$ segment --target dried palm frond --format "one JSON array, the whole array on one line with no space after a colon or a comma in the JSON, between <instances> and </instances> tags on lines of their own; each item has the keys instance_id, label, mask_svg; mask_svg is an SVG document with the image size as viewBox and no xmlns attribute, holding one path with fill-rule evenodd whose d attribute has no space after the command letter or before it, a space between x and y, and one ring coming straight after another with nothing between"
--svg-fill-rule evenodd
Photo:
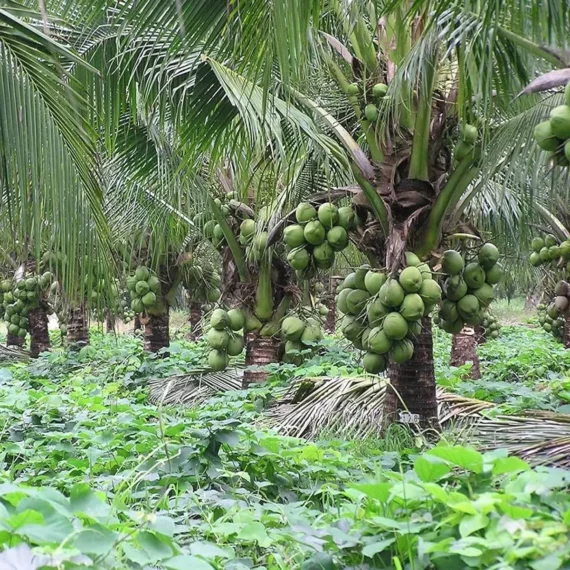
<instances>
[{"instance_id":1,"label":"dried palm frond","mask_svg":"<svg viewBox=\"0 0 570 570\"><path fill-rule=\"evenodd\" d=\"M327 378L300 379L293 383L286 392L275 400L263 422L288 436L314 438L323 432L331 431L360 438L372 435L379 436L382 425L382 408L387 383L385 379L361 377ZM437 393L439 419L447 439L451 438L472 443L482 450L502 448L533 463L570 467L570 415L538 411L528 411L525 416L511 416L499 413L499 408L496 404L460 396L438 388Z\"/></svg>"},{"instance_id":2,"label":"dried palm frond","mask_svg":"<svg viewBox=\"0 0 570 570\"><path fill-rule=\"evenodd\" d=\"M159 405L174 405L195 406L200 404L222 391L241 390L243 370L231 369L221 372L213 372L208 369L198 369L194 372L163 378L152 378L148 383L150 389L149 398L152 403Z\"/></svg>"},{"instance_id":3,"label":"dried palm frond","mask_svg":"<svg viewBox=\"0 0 570 570\"><path fill-rule=\"evenodd\" d=\"M10 347L0 345L0 362L5 362L7 363L21 361L30 359L30 354L27 350L17 347L10 346Z\"/></svg>"}]
</instances>

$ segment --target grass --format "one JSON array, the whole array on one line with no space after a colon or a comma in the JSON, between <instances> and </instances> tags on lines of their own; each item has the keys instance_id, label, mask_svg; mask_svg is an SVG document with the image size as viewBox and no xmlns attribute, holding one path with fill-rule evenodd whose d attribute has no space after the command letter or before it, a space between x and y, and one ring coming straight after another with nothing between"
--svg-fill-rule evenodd
<instances>
[{"instance_id":1,"label":"grass","mask_svg":"<svg viewBox=\"0 0 570 570\"><path fill-rule=\"evenodd\" d=\"M247 390L218 395L196 409L156 407L149 403L145 381L190 369L204 362L206 347L185 341L180 328L168 359L145 357L140 338L92 333L94 350L82 357L59 350L30 363L0 367L0 567L17 556L20 566L33 568L32 556L43 557L44 568L190 568L198 570L389 568L566 568L570 562L570 498L566 492L570 474L558 469L535 468L500 451L486 453L444 442L421 451L407 429L395 425L384 438L352 439L349 435L325 434L316 442L281 436L258 426L277 384L286 384L293 375L361 374L357 359L334 339L328 339L325 353L301 367L275 367L273 382ZM539 331L517 326L504 328L502 337L486 345L481 356L486 376L478 386L487 386L491 398L505 397L492 389L494 383L541 390L554 403L563 401L562 388L570 363L561 349ZM439 382L456 379L453 390L468 390L460 369L450 370L445 361L449 340L437 334L436 351Z\"/></svg>"}]
</instances>

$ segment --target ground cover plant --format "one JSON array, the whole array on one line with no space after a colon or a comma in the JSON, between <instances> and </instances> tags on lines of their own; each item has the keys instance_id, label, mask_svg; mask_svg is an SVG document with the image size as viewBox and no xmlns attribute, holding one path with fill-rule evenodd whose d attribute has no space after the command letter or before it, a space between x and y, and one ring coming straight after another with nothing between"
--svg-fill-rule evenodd
<instances>
[{"instance_id":1,"label":"ground cover plant","mask_svg":"<svg viewBox=\"0 0 570 570\"><path fill-rule=\"evenodd\" d=\"M276 391L294 375L362 374L358 359L337 339L328 336L323 350L300 367L284 364L274 367L269 384L219 395L198 408L158 407L148 402L147 378L190 370L205 360L208 349L205 343L172 342L168 358L145 358L141 339L128 335L108 335L91 331L92 350L81 355L57 350L35 361L4 365L0 370L0 418L2 446L0 457L0 562L16 564L17 568L195 568L199 569L296 568L564 568L569 562L570 499L566 491L570 473L558 468L535 467L500 450L480 453L475 442L460 447L444 437L436 446L429 446L397 425L383 438L351 439L332 432L312 441L282 436L259 426L265 408ZM547 336L541 331L509 326L500 339L489 341L481 355L486 368L480 389L492 399L524 405L524 395L500 392L494 385L526 386L530 390L546 385L559 395L570 363L563 353L547 360L540 350ZM471 384L437 374L439 381L458 391L470 389ZM436 354L437 369L443 364L446 342L437 335Z\"/></svg>"}]
</instances>

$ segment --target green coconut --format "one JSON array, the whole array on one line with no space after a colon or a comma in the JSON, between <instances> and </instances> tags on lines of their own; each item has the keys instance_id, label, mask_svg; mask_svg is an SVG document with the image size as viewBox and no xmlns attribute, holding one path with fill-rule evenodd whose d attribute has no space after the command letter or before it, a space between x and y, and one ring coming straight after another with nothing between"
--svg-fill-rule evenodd
<instances>
[{"instance_id":1,"label":"green coconut","mask_svg":"<svg viewBox=\"0 0 570 570\"><path fill-rule=\"evenodd\" d=\"M252 332L260 330L262 328L262 324L260 320L254 315L248 312L245 323L245 332Z\"/></svg>"},{"instance_id":2,"label":"green coconut","mask_svg":"<svg viewBox=\"0 0 570 570\"><path fill-rule=\"evenodd\" d=\"M16 324L10 324L8 327L8 332L13 335L17 336L20 327Z\"/></svg>"},{"instance_id":3,"label":"green coconut","mask_svg":"<svg viewBox=\"0 0 570 570\"><path fill-rule=\"evenodd\" d=\"M470 262L465 268L463 273L463 277L467 286L471 289L475 289L480 287L485 281L486 277L485 270L476 262Z\"/></svg>"},{"instance_id":4,"label":"green coconut","mask_svg":"<svg viewBox=\"0 0 570 570\"><path fill-rule=\"evenodd\" d=\"M226 369L229 363L228 356L226 352L218 350L211 350L208 356L208 364L210 368L214 371L222 371Z\"/></svg>"},{"instance_id":5,"label":"green coconut","mask_svg":"<svg viewBox=\"0 0 570 570\"><path fill-rule=\"evenodd\" d=\"M208 239L212 239L214 236L214 230L216 226L216 224L215 220L210 220L205 223L203 227L203 231L204 237Z\"/></svg>"},{"instance_id":6,"label":"green coconut","mask_svg":"<svg viewBox=\"0 0 570 570\"><path fill-rule=\"evenodd\" d=\"M478 314L481 308L480 302L476 296L472 294L468 294L461 299L457 302L457 309L460 315L464 320L473 318L477 314Z\"/></svg>"},{"instance_id":7,"label":"green coconut","mask_svg":"<svg viewBox=\"0 0 570 570\"><path fill-rule=\"evenodd\" d=\"M459 275L453 275L448 278L445 282L445 290L447 298L453 301L457 301L465 295L468 291L468 287L463 278Z\"/></svg>"},{"instance_id":8,"label":"green coconut","mask_svg":"<svg viewBox=\"0 0 570 570\"><path fill-rule=\"evenodd\" d=\"M545 238L545 246L548 248L558 245L559 243L558 239L552 234L548 234Z\"/></svg>"},{"instance_id":9,"label":"green coconut","mask_svg":"<svg viewBox=\"0 0 570 570\"><path fill-rule=\"evenodd\" d=\"M379 298L382 303L383 304L389 307L398 307L402 302L405 296L405 292L398 280L390 278L381 286L379 293Z\"/></svg>"},{"instance_id":10,"label":"green coconut","mask_svg":"<svg viewBox=\"0 0 570 570\"><path fill-rule=\"evenodd\" d=\"M293 248L299 247L305 244L304 228L300 224L295 224L286 227L284 231L283 238L285 243L288 247Z\"/></svg>"},{"instance_id":11,"label":"green coconut","mask_svg":"<svg viewBox=\"0 0 570 570\"><path fill-rule=\"evenodd\" d=\"M449 322L453 322L459 318L459 313L457 308L457 304L450 300L446 299L441 304L439 312L442 319Z\"/></svg>"},{"instance_id":12,"label":"green coconut","mask_svg":"<svg viewBox=\"0 0 570 570\"><path fill-rule=\"evenodd\" d=\"M430 266L426 263L421 263L421 264L416 267L421 271L422 277L423 281L433 279L433 275Z\"/></svg>"},{"instance_id":13,"label":"green coconut","mask_svg":"<svg viewBox=\"0 0 570 570\"><path fill-rule=\"evenodd\" d=\"M11 291L12 287L12 283L11 280L7 279L1 281L0 286L1 291L5 293Z\"/></svg>"},{"instance_id":14,"label":"green coconut","mask_svg":"<svg viewBox=\"0 0 570 570\"><path fill-rule=\"evenodd\" d=\"M149 292L150 288L148 283L146 280L144 281L141 280L136 283L135 289L136 293L140 296L142 296Z\"/></svg>"},{"instance_id":15,"label":"green coconut","mask_svg":"<svg viewBox=\"0 0 570 570\"><path fill-rule=\"evenodd\" d=\"M367 316L368 323L373 327L378 326L382 323L384 318L391 310L386 306L377 298L376 298L368 303L366 308Z\"/></svg>"},{"instance_id":16,"label":"green coconut","mask_svg":"<svg viewBox=\"0 0 570 570\"><path fill-rule=\"evenodd\" d=\"M319 206L317 214L318 218L321 223L326 229L330 229L337 223L338 219L338 208L334 204L330 203L324 203Z\"/></svg>"},{"instance_id":17,"label":"green coconut","mask_svg":"<svg viewBox=\"0 0 570 570\"><path fill-rule=\"evenodd\" d=\"M361 336L364 329L365 328L357 318L351 315L345 315L341 322L341 332L348 340L352 340Z\"/></svg>"},{"instance_id":18,"label":"green coconut","mask_svg":"<svg viewBox=\"0 0 570 570\"><path fill-rule=\"evenodd\" d=\"M408 321L408 333L407 338L416 338L422 331L422 324L421 320L417 320L413 321Z\"/></svg>"},{"instance_id":19,"label":"green coconut","mask_svg":"<svg viewBox=\"0 0 570 570\"><path fill-rule=\"evenodd\" d=\"M230 336L228 332L224 330L217 330L211 327L206 336L206 340L210 347L219 350L224 350L227 348L230 338Z\"/></svg>"},{"instance_id":20,"label":"green coconut","mask_svg":"<svg viewBox=\"0 0 570 570\"><path fill-rule=\"evenodd\" d=\"M393 342L392 338L387 335L383 327L373 327L370 333L367 340L370 351L380 354L385 354L391 349Z\"/></svg>"},{"instance_id":21,"label":"green coconut","mask_svg":"<svg viewBox=\"0 0 570 570\"><path fill-rule=\"evenodd\" d=\"M217 288L213 287L215 288L208 288L206 291L206 298L208 302L213 303L217 302L220 299L221 295L221 291Z\"/></svg>"},{"instance_id":22,"label":"green coconut","mask_svg":"<svg viewBox=\"0 0 570 570\"><path fill-rule=\"evenodd\" d=\"M287 260L293 269L301 271L307 268L310 262L310 255L308 251L304 248L296 248L290 252L287 256Z\"/></svg>"},{"instance_id":23,"label":"green coconut","mask_svg":"<svg viewBox=\"0 0 570 570\"><path fill-rule=\"evenodd\" d=\"M252 242L252 249L255 255L259 256L263 254L267 247L268 237L268 232L263 231L254 235Z\"/></svg>"},{"instance_id":24,"label":"green coconut","mask_svg":"<svg viewBox=\"0 0 570 570\"><path fill-rule=\"evenodd\" d=\"M543 239L539 237L534 237L531 243L531 246L533 251L539 253L541 249L545 246L544 240Z\"/></svg>"},{"instance_id":25,"label":"green coconut","mask_svg":"<svg viewBox=\"0 0 570 570\"><path fill-rule=\"evenodd\" d=\"M316 261L327 261L334 260L335 256L335 253L331 246L325 241L321 244L314 247L313 252L313 256Z\"/></svg>"},{"instance_id":26,"label":"green coconut","mask_svg":"<svg viewBox=\"0 0 570 570\"><path fill-rule=\"evenodd\" d=\"M494 244L490 243L485 243L480 249L478 255L478 260L483 269L487 270L493 267L497 262L499 258L500 254L498 248Z\"/></svg>"},{"instance_id":27,"label":"green coconut","mask_svg":"<svg viewBox=\"0 0 570 570\"><path fill-rule=\"evenodd\" d=\"M412 341L408 339L403 339L393 343L389 356L393 362L400 364L406 363L412 359L414 352L414 346Z\"/></svg>"},{"instance_id":28,"label":"green coconut","mask_svg":"<svg viewBox=\"0 0 570 570\"><path fill-rule=\"evenodd\" d=\"M358 83L352 83L350 84L349 84L346 90L347 94L351 96L358 96L360 92L360 87Z\"/></svg>"},{"instance_id":29,"label":"green coconut","mask_svg":"<svg viewBox=\"0 0 570 570\"><path fill-rule=\"evenodd\" d=\"M142 296L141 300L146 309L154 306L157 302L157 298L155 293L151 291L148 292Z\"/></svg>"},{"instance_id":30,"label":"green coconut","mask_svg":"<svg viewBox=\"0 0 570 570\"><path fill-rule=\"evenodd\" d=\"M157 276L152 275L148 278L147 282L149 286L150 291L154 293L158 293L160 289L160 281Z\"/></svg>"},{"instance_id":31,"label":"green coconut","mask_svg":"<svg viewBox=\"0 0 570 570\"><path fill-rule=\"evenodd\" d=\"M539 256L541 261L545 262L550 261L549 248L545 246L540 251Z\"/></svg>"},{"instance_id":32,"label":"green coconut","mask_svg":"<svg viewBox=\"0 0 570 570\"><path fill-rule=\"evenodd\" d=\"M554 152L560 146L561 142L554 133L552 128L551 121L547 120L536 125L534 132L534 137L539 147L545 151Z\"/></svg>"},{"instance_id":33,"label":"green coconut","mask_svg":"<svg viewBox=\"0 0 570 570\"><path fill-rule=\"evenodd\" d=\"M438 303L441 299L442 293L441 288L438 283L434 280L423 280L419 293L420 296L424 302L424 305L431 307Z\"/></svg>"},{"instance_id":34,"label":"green coconut","mask_svg":"<svg viewBox=\"0 0 570 570\"><path fill-rule=\"evenodd\" d=\"M283 334L287 340L294 341L299 341L302 335L305 328L305 324L302 320L297 317L293 316L289 316L284 319L282 323L281 328Z\"/></svg>"},{"instance_id":35,"label":"green coconut","mask_svg":"<svg viewBox=\"0 0 570 570\"><path fill-rule=\"evenodd\" d=\"M541 259L539 254L533 251L529 257L529 260L532 266L537 267L541 265L542 263ZM489 277L487 273L487 282L489 282ZM492 271L496 268L494 268L490 271Z\"/></svg>"},{"instance_id":36,"label":"green coconut","mask_svg":"<svg viewBox=\"0 0 570 570\"><path fill-rule=\"evenodd\" d=\"M315 259L315 265L317 269L323 270L327 270L331 268L334 264L334 255L332 258L328 259Z\"/></svg>"},{"instance_id":37,"label":"green coconut","mask_svg":"<svg viewBox=\"0 0 570 570\"><path fill-rule=\"evenodd\" d=\"M346 276L342 283L342 288L344 289L345 288L356 289L356 273L354 272Z\"/></svg>"},{"instance_id":38,"label":"green coconut","mask_svg":"<svg viewBox=\"0 0 570 570\"><path fill-rule=\"evenodd\" d=\"M454 152L454 159L459 162L460 162L471 154L472 156L473 149L473 145L468 143L464 141L460 141L456 146Z\"/></svg>"},{"instance_id":39,"label":"green coconut","mask_svg":"<svg viewBox=\"0 0 570 570\"><path fill-rule=\"evenodd\" d=\"M422 275L419 269L413 265L402 270L399 277L399 282L403 289L408 293L414 293L420 290L423 280Z\"/></svg>"},{"instance_id":40,"label":"green coconut","mask_svg":"<svg viewBox=\"0 0 570 570\"><path fill-rule=\"evenodd\" d=\"M326 317L328 315L329 311L328 307L327 307L323 304L321 303L316 306L320 316Z\"/></svg>"},{"instance_id":41,"label":"green coconut","mask_svg":"<svg viewBox=\"0 0 570 570\"><path fill-rule=\"evenodd\" d=\"M369 103L371 104L366 105L366 106L364 110L364 114L367 120L367 121L372 122L377 122L376 121L378 117L378 110L375 104Z\"/></svg>"},{"instance_id":42,"label":"green coconut","mask_svg":"<svg viewBox=\"0 0 570 570\"><path fill-rule=\"evenodd\" d=\"M502 280L504 272L503 266L499 262L486 272L486 282L491 285L498 284ZM539 263L540 259L539 254L533 254L538 256Z\"/></svg>"},{"instance_id":43,"label":"green coconut","mask_svg":"<svg viewBox=\"0 0 570 570\"><path fill-rule=\"evenodd\" d=\"M372 295L377 294L382 286L387 280L385 273L377 272L370 270L365 274L364 283L367 291Z\"/></svg>"},{"instance_id":44,"label":"green coconut","mask_svg":"<svg viewBox=\"0 0 570 570\"><path fill-rule=\"evenodd\" d=\"M37 288L38 284L38 281L36 277L30 277L25 280L25 287L27 291L33 291Z\"/></svg>"},{"instance_id":45,"label":"green coconut","mask_svg":"<svg viewBox=\"0 0 570 570\"><path fill-rule=\"evenodd\" d=\"M255 233L256 228L254 220L250 219L246 219L241 222L240 227L240 236L247 242L252 238Z\"/></svg>"},{"instance_id":46,"label":"green coconut","mask_svg":"<svg viewBox=\"0 0 570 570\"><path fill-rule=\"evenodd\" d=\"M222 330L226 329L229 325L229 319L228 314L224 309L218 308L213 311L210 319L210 323L211 327L217 330Z\"/></svg>"},{"instance_id":47,"label":"green coconut","mask_svg":"<svg viewBox=\"0 0 570 570\"><path fill-rule=\"evenodd\" d=\"M246 319L244 314L241 310L236 308L233 308L227 311L227 315L229 323L229 327L230 327L232 331L239 331L244 328Z\"/></svg>"},{"instance_id":48,"label":"green coconut","mask_svg":"<svg viewBox=\"0 0 570 570\"><path fill-rule=\"evenodd\" d=\"M300 339L303 345L311 346L323 339L323 333L321 328L319 324L315 319L308 318L304 329Z\"/></svg>"},{"instance_id":49,"label":"green coconut","mask_svg":"<svg viewBox=\"0 0 570 570\"><path fill-rule=\"evenodd\" d=\"M230 356L237 356L242 353L245 344L243 335L236 334L230 336L227 346L227 354Z\"/></svg>"},{"instance_id":50,"label":"green coconut","mask_svg":"<svg viewBox=\"0 0 570 570\"><path fill-rule=\"evenodd\" d=\"M356 219L355 214L351 206L343 206L338 209L338 220L337 224L345 229L347 232L354 229L356 225Z\"/></svg>"},{"instance_id":51,"label":"green coconut","mask_svg":"<svg viewBox=\"0 0 570 570\"><path fill-rule=\"evenodd\" d=\"M150 272L148 268L144 266L140 266L136 268L135 272L135 276L138 282L139 281L147 281L150 276Z\"/></svg>"},{"instance_id":52,"label":"green coconut","mask_svg":"<svg viewBox=\"0 0 570 570\"><path fill-rule=\"evenodd\" d=\"M367 291L365 280L367 274L369 270L369 267L364 267L364 266L357 269L354 273L354 287L363 291Z\"/></svg>"},{"instance_id":53,"label":"green coconut","mask_svg":"<svg viewBox=\"0 0 570 570\"><path fill-rule=\"evenodd\" d=\"M564 145L564 156L567 161L570 162L570 140L567 140Z\"/></svg>"},{"instance_id":54,"label":"green coconut","mask_svg":"<svg viewBox=\"0 0 570 570\"><path fill-rule=\"evenodd\" d=\"M421 265L423 263L422 262L418 256L412 252L405 252L405 256L406 266L413 266L417 267Z\"/></svg>"},{"instance_id":55,"label":"green coconut","mask_svg":"<svg viewBox=\"0 0 570 570\"><path fill-rule=\"evenodd\" d=\"M485 307L489 306L492 301L494 297L493 287L489 283L485 283L473 291L473 295L478 299L481 306Z\"/></svg>"},{"instance_id":56,"label":"green coconut","mask_svg":"<svg viewBox=\"0 0 570 570\"><path fill-rule=\"evenodd\" d=\"M385 371L387 367L387 363L385 358L381 354L377 354L373 352L368 352L364 355L363 362L363 367L365 371L371 374L377 374Z\"/></svg>"},{"instance_id":57,"label":"green coconut","mask_svg":"<svg viewBox=\"0 0 570 570\"><path fill-rule=\"evenodd\" d=\"M334 251L341 251L346 248L349 242L349 238L347 232L342 226L338 225L333 227L327 232L326 237L327 242L331 246Z\"/></svg>"},{"instance_id":58,"label":"green coconut","mask_svg":"<svg viewBox=\"0 0 570 570\"><path fill-rule=\"evenodd\" d=\"M420 295L416 293L410 293L405 296L400 308L400 314L408 321L415 321L419 319L423 316L425 309L424 303Z\"/></svg>"},{"instance_id":59,"label":"green coconut","mask_svg":"<svg viewBox=\"0 0 570 570\"><path fill-rule=\"evenodd\" d=\"M312 245L318 245L322 243L325 239L326 235L326 231L324 227L319 220L314 220L307 223L304 229L304 235L306 242Z\"/></svg>"},{"instance_id":60,"label":"green coconut","mask_svg":"<svg viewBox=\"0 0 570 570\"><path fill-rule=\"evenodd\" d=\"M295 212L295 218L299 224L305 224L311 221L316 219L317 215L316 209L309 203L304 202L298 205Z\"/></svg>"},{"instance_id":61,"label":"green coconut","mask_svg":"<svg viewBox=\"0 0 570 570\"><path fill-rule=\"evenodd\" d=\"M401 340L407 335L408 331L408 326L406 321L400 313L390 312L384 319L383 325L383 329L388 337L394 340Z\"/></svg>"},{"instance_id":62,"label":"green coconut","mask_svg":"<svg viewBox=\"0 0 570 570\"><path fill-rule=\"evenodd\" d=\"M441 320L441 328L446 332L450 334L457 334L464 328L464 323L463 319L459 318L454 321L449 321Z\"/></svg>"},{"instance_id":63,"label":"green coconut","mask_svg":"<svg viewBox=\"0 0 570 570\"><path fill-rule=\"evenodd\" d=\"M373 329L369 327L366 327L363 331L360 339L364 350L370 350L368 342L370 334L371 333Z\"/></svg>"},{"instance_id":64,"label":"green coconut","mask_svg":"<svg viewBox=\"0 0 570 570\"><path fill-rule=\"evenodd\" d=\"M553 135L562 140L570 139L570 106L566 105L560 105L551 110L550 117L550 123Z\"/></svg>"},{"instance_id":65,"label":"green coconut","mask_svg":"<svg viewBox=\"0 0 570 570\"><path fill-rule=\"evenodd\" d=\"M131 308L133 312L137 314L143 312L145 308L140 298L133 298L131 302Z\"/></svg>"},{"instance_id":66,"label":"green coconut","mask_svg":"<svg viewBox=\"0 0 570 570\"><path fill-rule=\"evenodd\" d=\"M560 254L564 259L566 261L570 260L570 240L564 240L560 245Z\"/></svg>"},{"instance_id":67,"label":"green coconut","mask_svg":"<svg viewBox=\"0 0 570 570\"><path fill-rule=\"evenodd\" d=\"M462 127L461 132L461 136L463 141L470 145L474 145L478 137L478 133L477 128L473 125L465 123Z\"/></svg>"},{"instance_id":68,"label":"green coconut","mask_svg":"<svg viewBox=\"0 0 570 570\"><path fill-rule=\"evenodd\" d=\"M346 302L349 313L356 316L361 314L365 309L367 302L370 297L370 295L367 291L363 291L359 289L355 289L348 294L346 298Z\"/></svg>"},{"instance_id":69,"label":"green coconut","mask_svg":"<svg viewBox=\"0 0 570 570\"><path fill-rule=\"evenodd\" d=\"M378 83L373 86L372 92L374 97L377 98L382 98L386 96L388 90L388 86L384 83Z\"/></svg>"},{"instance_id":70,"label":"green coconut","mask_svg":"<svg viewBox=\"0 0 570 570\"><path fill-rule=\"evenodd\" d=\"M456 275L460 274L463 270L465 266L464 259L458 251L454 250L448 250L443 253L441 260L442 271L447 274L452 275Z\"/></svg>"},{"instance_id":71,"label":"green coconut","mask_svg":"<svg viewBox=\"0 0 570 570\"><path fill-rule=\"evenodd\" d=\"M336 301L336 305L338 310L345 314L349 312L347 301L348 295L354 290L347 288L341 290L338 295Z\"/></svg>"}]
</instances>

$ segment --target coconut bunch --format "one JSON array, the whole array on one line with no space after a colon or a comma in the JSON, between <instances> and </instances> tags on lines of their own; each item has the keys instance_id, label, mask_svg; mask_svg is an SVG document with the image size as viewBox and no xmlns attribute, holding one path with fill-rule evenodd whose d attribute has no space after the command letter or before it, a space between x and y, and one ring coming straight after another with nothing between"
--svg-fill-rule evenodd
<instances>
[{"instance_id":1,"label":"coconut bunch","mask_svg":"<svg viewBox=\"0 0 570 570\"><path fill-rule=\"evenodd\" d=\"M483 311L483 318L481 324L485 331L485 335L487 338L494 339L498 338L500 334L500 329L501 327L498 319L488 308Z\"/></svg>"},{"instance_id":2,"label":"coconut bunch","mask_svg":"<svg viewBox=\"0 0 570 570\"><path fill-rule=\"evenodd\" d=\"M182 284L189 293L193 294L193 298L200 299L206 299L208 303L215 303L221 298L221 273L210 264L198 265L194 264L184 269Z\"/></svg>"},{"instance_id":3,"label":"coconut bunch","mask_svg":"<svg viewBox=\"0 0 570 570\"><path fill-rule=\"evenodd\" d=\"M154 275L148 267L142 265L136 268L134 275L129 276L126 280L126 284L131 296L131 309L135 314L142 313L148 309L152 309L157 303L157 295L160 291L160 281L156 275Z\"/></svg>"},{"instance_id":4,"label":"coconut bunch","mask_svg":"<svg viewBox=\"0 0 570 570\"><path fill-rule=\"evenodd\" d=\"M336 253L341 251L347 247L349 243L348 232L356 228L356 217L352 207L346 206L338 208L332 203L321 204L318 209L309 203L300 203L297 208L295 214L296 223L286 227L283 234L283 238L288 253L287 260L300 277L310 274L312 269L328 270L333 266Z\"/></svg>"},{"instance_id":5,"label":"coconut bunch","mask_svg":"<svg viewBox=\"0 0 570 570\"><path fill-rule=\"evenodd\" d=\"M454 150L454 159L456 162L460 162L471 154L472 154L474 147L478 137L478 132L476 126L469 124L464 124L461 129L460 134L460 139Z\"/></svg>"},{"instance_id":6,"label":"coconut bunch","mask_svg":"<svg viewBox=\"0 0 570 570\"><path fill-rule=\"evenodd\" d=\"M537 307L537 314L539 323L544 331L552 335L556 341L562 342L563 340L565 319L563 315L557 310L553 301L547 305L545 304L539 304Z\"/></svg>"},{"instance_id":7,"label":"coconut bunch","mask_svg":"<svg viewBox=\"0 0 570 570\"><path fill-rule=\"evenodd\" d=\"M211 240L213 244L216 248L220 248L224 244L225 238L221 227L216 221L210 212L202 212L193 217L193 222L197 227L201 227L204 235L207 239ZM223 217L227 219L232 215L232 209L229 201L237 199L237 193L231 191L230 193L222 194L214 199L215 204L217 205Z\"/></svg>"},{"instance_id":8,"label":"coconut bunch","mask_svg":"<svg viewBox=\"0 0 570 570\"><path fill-rule=\"evenodd\" d=\"M501 281L503 274L503 268L498 261L500 253L496 246L490 243L485 243L479 250L476 257L468 260L457 250L448 250L444 252L440 260L442 273L445 277L443 285L443 297L439 307L438 315L434 320L443 330L451 334L456 334L466 325L474 326L482 323L485 311L489 306L495 296L493 286Z\"/></svg>"},{"instance_id":9,"label":"coconut bunch","mask_svg":"<svg viewBox=\"0 0 570 570\"><path fill-rule=\"evenodd\" d=\"M24 338L29 330L29 326L28 315L30 310L38 307L41 299L49 290L52 284L54 278L52 273L48 271L39 276L31 276L16 281L7 278L0 283L1 297L4 308L4 317L8 326L8 333Z\"/></svg>"},{"instance_id":10,"label":"coconut bunch","mask_svg":"<svg viewBox=\"0 0 570 570\"><path fill-rule=\"evenodd\" d=\"M382 101L387 95L388 87L385 83L374 83L370 85L364 85L364 89L360 84L355 82L347 86L347 95L352 98L357 98L359 102L362 106L361 110L366 120L372 123L376 122L379 114L378 103Z\"/></svg>"},{"instance_id":11,"label":"coconut bunch","mask_svg":"<svg viewBox=\"0 0 570 570\"><path fill-rule=\"evenodd\" d=\"M441 299L441 290L439 284L434 280L429 266L412 253L406 252L406 265L397 276L388 276L385 272L373 270L365 266L348 275L338 288L337 309L344 314L341 324L341 332L357 349L366 351L363 360L364 369L371 373L378 373L386 370L389 360L398 363L404 363L412 358L414 350L413 339L422 331L421 319L429 314Z\"/></svg>"},{"instance_id":12,"label":"coconut bunch","mask_svg":"<svg viewBox=\"0 0 570 570\"><path fill-rule=\"evenodd\" d=\"M318 319L311 316L306 317L301 313L291 313L281 322L281 334L284 341L283 353L284 355L284 361L299 365L304 359L306 355L310 356L318 342L324 338L324 333L321 324ZM312 351L305 354L300 354L308 350Z\"/></svg>"},{"instance_id":13,"label":"coconut bunch","mask_svg":"<svg viewBox=\"0 0 570 570\"><path fill-rule=\"evenodd\" d=\"M211 349L208 358L209 367L214 371L221 371L227 368L229 361L229 357L238 356L244 349L245 343L243 331L246 327L247 321L245 314L239 309L231 309L227 311L221 308L217 308L213 310L207 327L206 340Z\"/></svg>"},{"instance_id":14,"label":"coconut bunch","mask_svg":"<svg viewBox=\"0 0 570 570\"><path fill-rule=\"evenodd\" d=\"M561 243L553 234L548 234L543 238L538 236L534 238L531 243L532 252L529 257L529 261L533 267L537 267L550 264L555 265L559 265L563 262L567 264L570 262L570 240L566 240Z\"/></svg>"},{"instance_id":15,"label":"coconut bunch","mask_svg":"<svg viewBox=\"0 0 570 570\"><path fill-rule=\"evenodd\" d=\"M534 133L534 137L539 147L544 150L551 152L553 157L560 165L565 166L570 165L570 82L565 87L564 97L565 103L552 109L550 115L549 119L538 124L535 128Z\"/></svg>"}]
</instances>

